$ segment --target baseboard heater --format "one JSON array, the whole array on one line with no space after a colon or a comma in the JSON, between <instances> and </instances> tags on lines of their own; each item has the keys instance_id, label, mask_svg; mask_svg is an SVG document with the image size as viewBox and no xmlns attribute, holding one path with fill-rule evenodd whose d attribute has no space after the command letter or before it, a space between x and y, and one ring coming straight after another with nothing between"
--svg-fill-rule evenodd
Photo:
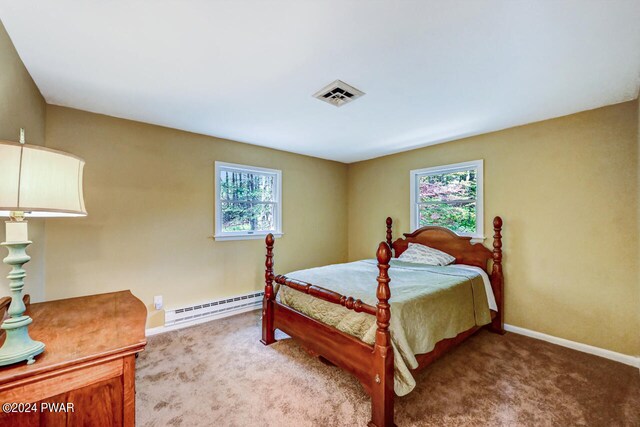
<instances>
[{"instance_id":1,"label":"baseboard heater","mask_svg":"<svg viewBox=\"0 0 640 427\"><path fill-rule=\"evenodd\" d=\"M251 310L260 306L265 292L261 291L218 300L210 301L190 306L173 309L165 311L165 326L169 326L202 319L209 317L213 318L220 317L225 317L234 313Z\"/></svg>"}]
</instances>

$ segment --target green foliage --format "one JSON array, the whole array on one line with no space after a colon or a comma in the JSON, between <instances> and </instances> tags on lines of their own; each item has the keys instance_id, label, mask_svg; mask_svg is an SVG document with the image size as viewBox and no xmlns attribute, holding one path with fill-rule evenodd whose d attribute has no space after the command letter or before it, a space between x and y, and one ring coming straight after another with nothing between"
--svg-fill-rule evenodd
<instances>
[{"instance_id":1,"label":"green foliage","mask_svg":"<svg viewBox=\"0 0 640 427\"><path fill-rule=\"evenodd\" d=\"M270 175L227 171L223 170L220 176L220 194L222 214L222 228L223 232L244 231L274 230L274 177Z\"/></svg>"},{"instance_id":2,"label":"green foliage","mask_svg":"<svg viewBox=\"0 0 640 427\"><path fill-rule=\"evenodd\" d=\"M445 227L454 231L464 233L472 233L476 231L476 214L475 203L463 203L459 205L445 204L430 204L420 206L419 214L420 218L419 226L434 225Z\"/></svg>"}]
</instances>

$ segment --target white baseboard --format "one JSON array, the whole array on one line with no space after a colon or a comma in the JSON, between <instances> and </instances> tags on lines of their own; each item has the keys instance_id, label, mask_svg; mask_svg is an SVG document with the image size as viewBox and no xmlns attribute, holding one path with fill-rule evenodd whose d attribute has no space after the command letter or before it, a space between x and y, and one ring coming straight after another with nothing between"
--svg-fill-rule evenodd
<instances>
[{"instance_id":1,"label":"white baseboard","mask_svg":"<svg viewBox=\"0 0 640 427\"><path fill-rule=\"evenodd\" d=\"M586 353L591 354L619 362L628 365L639 368L640 370L640 357L636 357L589 345L553 336L527 329L507 324L505 324L503 328L507 331L545 341Z\"/></svg>"},{"instance_id":2,"label":"white baseboard","mask_svg":"<svg viewBox=\"0 0 640 427\"><path fill-rule=\"evenodd\" d=\"M261 309L261 305L257 305L255 306L250 306L228 311L221 313L200 318L182 322L180 323L167 326L162 326L151 328L147 328L145 332L147 337L167 332L185 328L215 320L247 312Z\"/></svg>"}]
</instances>

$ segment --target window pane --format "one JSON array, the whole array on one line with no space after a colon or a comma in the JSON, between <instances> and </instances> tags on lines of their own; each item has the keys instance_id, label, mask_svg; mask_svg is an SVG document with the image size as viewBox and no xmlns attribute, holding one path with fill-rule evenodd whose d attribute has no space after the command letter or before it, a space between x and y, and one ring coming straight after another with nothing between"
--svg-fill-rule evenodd
<instances>
[{"instance_id":1,"label":"window pane","mask_svg":"<svg viewBox=\"0 0 640 427\"><path fill-rule=\"evenodd\" d=\"M419 216L418 227L433 225L445 227L459 233L476 233L476 206L475 202L460 202L447 204L440 203L428 204L419 206Z\"/></svg>"},{"instance_id":2,"label":"window pane","mask_svg":"<svg viewBox=\"0 0 640 427\"><path fill-rule=\"evenodd\" d=\"M275 177L271 175L247 172L220 170L220 200L259 201L275 201Z\"/></svg>"},{"instance_id":3,"label":"window pane","mask_svg":"<svg viewBox=\"0 0 640 427\"><path fill-rule=\"evenodd\" d=\"M222 216L222 232L252 231L271 231L275 230L275 226L274 213L275 205L263 203L249 203L247 202L241 203L221 202Z\"/></svg>"},{"instance_id":4,"label":"window pane","mask_svg":"<svg viewBox=\"0 0 640 427\"><path fill-rule=\"evenodd\" d=\"M418 202L467 200L476 198L477 183L476 178L476 169L471 169L467 170L435 175L424 175L418 177Z\"/></svg>"}]
</instances>

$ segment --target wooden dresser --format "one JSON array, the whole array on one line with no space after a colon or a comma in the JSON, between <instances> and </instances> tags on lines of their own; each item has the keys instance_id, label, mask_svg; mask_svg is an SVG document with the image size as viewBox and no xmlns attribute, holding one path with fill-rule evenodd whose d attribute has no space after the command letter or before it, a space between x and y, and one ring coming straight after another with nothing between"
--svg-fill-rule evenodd
<instances>
[{"instance_id":1,"label":"wooden dresser","mask_svg":"<svg viewBox=\"0 0 640 427\"><path fill-rule=\"evenodd\" d=\"M135 422L135 355L144 349L146 342L145 333L146 309L143 303L128 291L117 292L29 305L27 313L34 319L29 331L32 338L44 342L46 346L44 353L36 358L36 362L29 366L23 363L0 368L0 422L0 426L133 426ZM18 411L6 413L7 409Z\"/></svg>"}]
</instances>

